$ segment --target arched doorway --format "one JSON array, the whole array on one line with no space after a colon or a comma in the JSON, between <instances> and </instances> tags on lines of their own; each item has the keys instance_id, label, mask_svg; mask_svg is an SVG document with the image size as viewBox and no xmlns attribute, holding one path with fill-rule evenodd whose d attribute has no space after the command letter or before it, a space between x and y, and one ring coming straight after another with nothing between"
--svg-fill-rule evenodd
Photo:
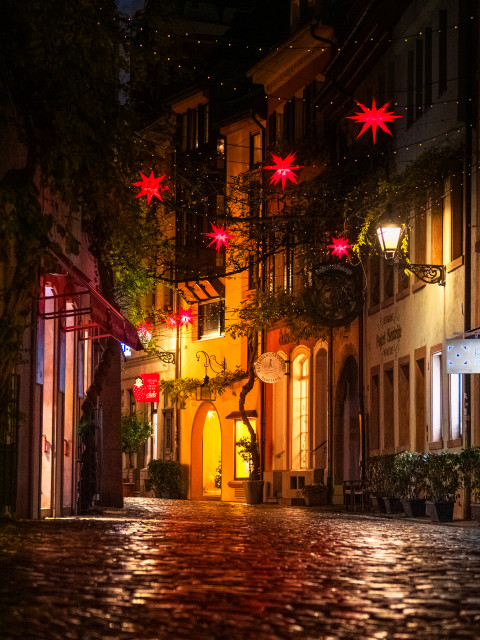
<instances>
[{"instance_id":1,"label":"arched doorway","mask_svg":"<svg viewBox=\"0 0 480 640\"><path fill-rule=\"evenodd\" d=\"M345 359L337 385L335 402L334 421L334 485L341 485L344 480L359 480L361 475L360 462L360 454L361 450L359 416L358 379L358 365L356 359L351 355Z\"/></svg>"},{"instance_id":2,"label":"arched doorway","mask_svg":"<svg viewBox=\"0 0 480 640\"><path fill-rule=\"evenodd\" d=\"M191 476L191 497L195 499L221 499L221 446L222 442L220 421L215 406L210 402L204 402L199 408L194 419L192 431L192 453Z\"/></svg>"}]
</instances>

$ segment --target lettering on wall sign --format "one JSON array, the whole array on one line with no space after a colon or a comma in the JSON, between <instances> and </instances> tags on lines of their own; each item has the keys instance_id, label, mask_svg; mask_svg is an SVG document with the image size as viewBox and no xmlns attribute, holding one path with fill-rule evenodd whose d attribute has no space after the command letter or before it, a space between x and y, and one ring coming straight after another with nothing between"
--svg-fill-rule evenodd
<instances>
[{"instance_id":1,"label":"lettering on wall sign","mask_svg":"<svg viewBox=\"0 0 480 640\"><path fill-rule=\"evenodd\" d=\"M402 334L402 329L398 312L396 310L389 313L379 320L377 327L377 331L375 339L376 346L380 353L383 357L388 356L397 355L399 348L399 344Z\"/></svg>"}]
</instances>

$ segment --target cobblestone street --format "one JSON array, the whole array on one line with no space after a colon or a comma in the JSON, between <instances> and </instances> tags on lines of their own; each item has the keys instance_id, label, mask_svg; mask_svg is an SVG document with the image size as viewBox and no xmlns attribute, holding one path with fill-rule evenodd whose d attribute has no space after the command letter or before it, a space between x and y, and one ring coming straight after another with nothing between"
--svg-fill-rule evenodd
<instances>
[{"instance_id":1,"label":"cobblestone street","mask_svg":"<svg viewBox=\"0 0 480 640\"><path fill-rule=\"evenodd\" d=\"M473 522L461 527L335 513L314 509L207 502L127 499L125 508L89 517L0 524L0 638L5 639L50 638L96 640L100 638L137 639L242 639L268 640L288 638L427 639L480 638L480 531Z\"/></svg>"}]
</instances>

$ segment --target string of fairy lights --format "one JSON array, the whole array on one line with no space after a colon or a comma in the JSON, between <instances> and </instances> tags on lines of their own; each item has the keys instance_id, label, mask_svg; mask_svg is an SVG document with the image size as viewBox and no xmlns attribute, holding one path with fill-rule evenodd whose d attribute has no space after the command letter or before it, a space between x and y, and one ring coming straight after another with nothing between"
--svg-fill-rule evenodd
<instances>
[{"instance_id":1,"label":"string of fairy lights","mask_svg":"<svg viewBox=\"0 0 480 640\"><path fill-rule=\"evenodd\" d=\"M392 148L382 153L387 154L391 153L396 154L403 150L407 151L411 148L420 148L424 145L434 142L434 143L441 142L449 136L460 134L462 129L456 126L446 132L425 138L421 140L417 140L413 143L408 145L406 144ZM167 327L173 328L177 326L183 326L187 327L193 323L193 317L191 309L180 309L175 320L174 316L167 317ZM276 162L276 166L270 165L262 168L275 170L279 174L275 183L281 180L283 189L285 189L285 173L281 172L282 168L281 163L283 159L273 156ZM332 250L340 256L343 252L348 253L345 249L350 247L347 242L340 239L333 239L333 245L329 245ZM420 31L413 34L388 39L390 43L395 42L403 42L408 44L409 40L416 39L425 35L425 32ZM314 52L324 53L328 47L323 46L313 47L297 47L290 44L286 49L307 51L307 53ZM296 101L303 102L307 102L307 98L287 98L280 96L269 94L264 96L267 99L278 99L278 101L287 102ZM448 100L440 100L429 105L422 105L425 112L435 104L442 104L459 103L458 100L452 99ZM443 31L457 30L459 26L455 24L442 28L430 30L430 33L440 33ZM213 243L218 242L218 235L220 227L216 228L214 225L214 232L204 234L213 238L209 246ZM246 149L250 149L250 144L236 144L228 142L226 147ZM229 47L235 46L238 50L238 44L215 39L215 44L223 44ZM393 102L394 106L398 109L408 111L412 105L402 105L397 102ZM290 77L294 77L298 80L302 80L298 73L291 72L290 74L286 73L282 74L282 78ZM290 171L292 168L299 169L303 167L299 165L295 166L287 162L287 167L283 166L283 171ZM412 88L396 89L394 95L411 92ZM268 72L275 73L275 70L261 64L256 67ZM448 119L440 119L434 123L430 122L430 125L445 122L452 122ZM251 163L242 161L236 158L235 163L249 166ZM459 80L459 76L447 79L448 82ZM162 187L157 183L156 188L158 192L159 185L162 191L169 187ZM278 47L274 49L271 49L269 53L273 53L281 49ZM187 31L184 36L173 36L174 37L191 37ZM228 234L228 230L222 227L221 231ZM147 191L146 193L138 193L137 198L141 195L148 195ZM349 109L349 105L342 105L342 108ZM429 86L434 86L438 82L431 82ZM342 162L340 159L336 166L341 166ZM341 52L343 47L338 47L337 52ZM172 34L168 32L167 37L172 38ZM199 38L197 44L204 44ZM142 180L148 180L142 173ZM355 119L355 116L345 116L348 118ZM143 43L137 43L139 47L143 47ZM262 52L262 48L258 46L258 52ZM210 156L210 160L214 160L216 156ZM172 163L173 168L177 168L176 163ZM374 134L374 143L375 141L375 129L372 127ZM142 183L133 183L140 187ZM230 233L228 239L234 239ZM403 117L399 115L392 116L398 118ZM153 55L157 55L157 51L153 51ZM182 64L178 64L178 68L182 68ZM237 87L233 87L233 91L237 91ZM247 50L250 45L244 45ZM158 35L160 30L155 30ZM182 319L182 313L186 314ZM347 160L345 155L343 161ZM153 178L153 171L150 177ZM356 40L354 44L359 44ZM206 78L210 80L210 75ZM339 246L343 242L342 248ZM222 87L223 82L219 83ZM169 57L166 61L170 61ZM426 88L424 84L422 88ZM226 242L224 246L228 246ZM357 112L356 116L360 115ZM476 167L479 164L475 163ZM296 183L296 180L291 181ZM163 198L159 197L160 201ZM219 246L216 247L218 251ZM145 330L146 334L149 332ZM160 180L164 177L163 175ZM287 156L286 161L289 156Z\"/></svg>"}]
</instances>

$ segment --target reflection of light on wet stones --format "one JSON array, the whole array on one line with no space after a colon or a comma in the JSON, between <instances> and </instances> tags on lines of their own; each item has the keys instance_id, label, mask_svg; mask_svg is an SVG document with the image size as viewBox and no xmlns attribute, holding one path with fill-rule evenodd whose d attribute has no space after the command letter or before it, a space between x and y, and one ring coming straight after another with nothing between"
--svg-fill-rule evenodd
<instances>
[{"instance_id":1,"label":"reflection of light on wet stones","mask_svg":"<svg viewBox=\"0 0 480 640\"><path fill-rule=\"evenodd\" d=\"M113 638L118 640L140 638L267 640L295 638L405 638L426 639L478 638L480 599L477 594L480 576L480 529L450 527L389 520L357 518L325 512L265 505L253 509L241 504L139 499L129 499L124 510L107 510L95 517L1 524L0 529L0 638L81 639Z\"/></svg>"}]
</instances>

